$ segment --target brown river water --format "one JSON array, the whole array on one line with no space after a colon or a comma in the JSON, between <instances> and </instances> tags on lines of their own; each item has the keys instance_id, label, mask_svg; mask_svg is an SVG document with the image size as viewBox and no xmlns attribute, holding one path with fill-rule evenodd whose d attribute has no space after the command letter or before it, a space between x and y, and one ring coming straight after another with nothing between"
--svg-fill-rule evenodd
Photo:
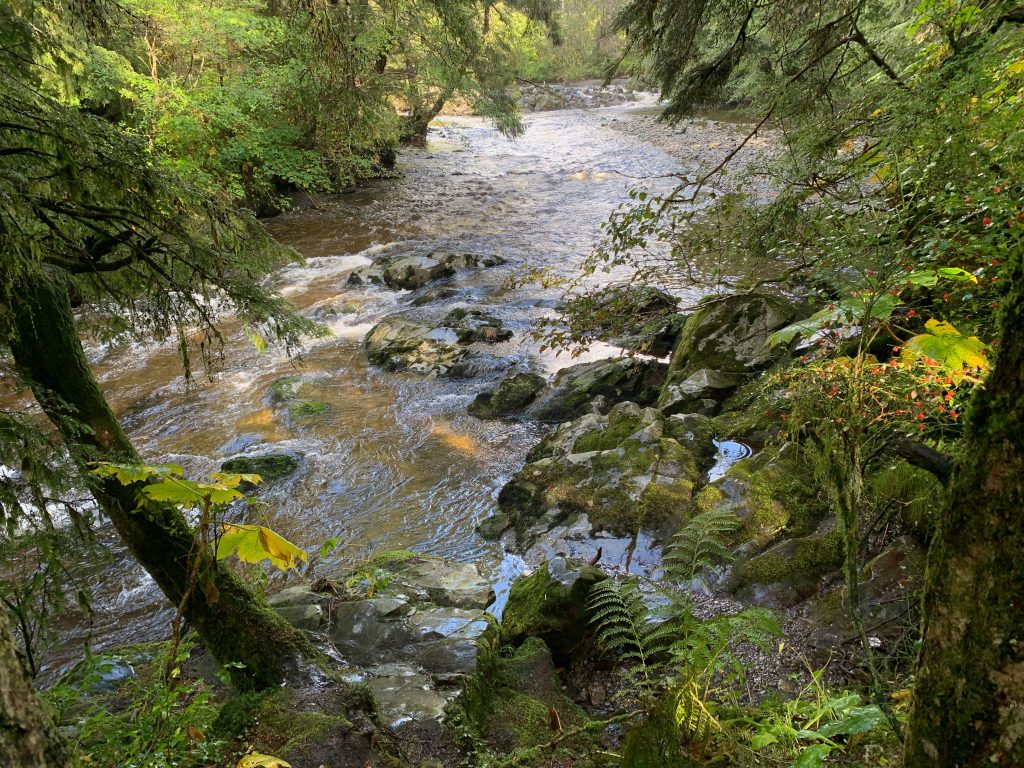
<instances>
[{"instance_id":1,"label":"brown river water","mask_svg":"<svg viewBox=\"0 0 1024 768\"><path fill-rule=\"evenodd\" d=\"M230 455L276 451L302 454L301 468L290 478L258 491L259 507L245 512L312 553L331 537L341 544L319 573L335 572L375 550L407 548L484 565L503 586L523 562L475 533L474 526L494 510L496 494L545 430L537 424L479 420L466 414L467 403L503 373L458 380L385 373L367 364L361 340L375 323L392 314L436 322L455 306L478 306L497 315L516 333L512 340L488 349L512 363L548 373L578 361L541 352L527 334L531 323L555 307L560 292L535 285L510 289L509 280L529 268L544 267L570 277L598 239L601 225L639 180L649 189L665 189L673 180L656 177L683 171L677 160L627 129L642 107L615 107L590 111L566 110L527 116L525 135L511 142L478 118L450 118L432 126L426 148L402 151L398 178L373 182L358 191L267 222L270 233L305 256L305 264L286 267L271 277L272 283L305 314L322 319L334 336L311 342L299 358L289 359L280 349L258 353L240 331L229 323L224 359L210 378L199 375L187 386L174 345L89 348L90 358L119 417L148 463L179 462L191 476L205 477ZM79 658L86 638L97 648L166 636L171 611L154 585L112 536L104 536L111 558L89 576L94 591L92 620L74 613L60 619L61 640L46 659L50 676ZM452 284L459 292L454 298L412 308L403 292L345 285L348 273L378 252L427 253L439 249L501 255L506 266L459 274ZM311 396L331 404L326 417L309 426L288 426L270 406L267 392L274 379L302 375ZM616 353L606 348L589 352L590 359Z\"/></svg>"}]
</instances>

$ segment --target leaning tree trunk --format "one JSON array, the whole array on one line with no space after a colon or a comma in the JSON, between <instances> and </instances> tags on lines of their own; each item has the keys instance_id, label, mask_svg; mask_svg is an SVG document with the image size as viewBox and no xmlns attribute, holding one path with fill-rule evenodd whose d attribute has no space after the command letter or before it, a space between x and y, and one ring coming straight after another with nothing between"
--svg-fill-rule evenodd
<instances>
[{"instance_id":1,"label":"leaning tree trunk","mask_svg":"<svg viewBox=\"0 0 1024 768\"><path fill-rule=\"evenodd\" d=\"M66 768L76 765L58 733L57 729L33 688L13 638L9 622L4 611L0 609L0 764L6 768Z\"/></svg>"},{"instance_id":2,"label":"leaning tree trunk","mask_svg":"<svg viewBox=\"0 0 1024 768\"><path fill-rule=\"evenodd\" d=\"M140 458L118 424L86 360L74 322L68 291L68 277L57 269L35 277L14 292L15 333L10 344L18 372L29 383L40 406L62 434L64 441L85 476L88 462L96 460L140 464ZM232 572L218 565L212 554L206 552L198 566L198 583L182 607L185 619L198 633L205 646L221 663L238 662L245 667L232 666L232 679L243 688L276 686L294 667L300 656L316 653L306 638L259 601ZM93 495L137 560L176 607L181 604L187 588L194 535L180 510L170 504L147 503L145 510L137 509L137 487L123 485L114 478L92 480Z\"/></svg>"},{"instance_id":3,"label":"leaning tree trunk","mask_svg":"<svg viewBox=\"0 0 1024 768\"><path fill-rule=\"evenodd\" d=\"M1024 253L1020 249L1012 258L1010 290L1001 319L1002 340L995 367L969 408L962 462L954 474L948 505L940 517L936 538L930 551L925 592L923 640L918 666L904 762L906 768L954 768L1024 765Z\"/></svg>"}]
</instances>

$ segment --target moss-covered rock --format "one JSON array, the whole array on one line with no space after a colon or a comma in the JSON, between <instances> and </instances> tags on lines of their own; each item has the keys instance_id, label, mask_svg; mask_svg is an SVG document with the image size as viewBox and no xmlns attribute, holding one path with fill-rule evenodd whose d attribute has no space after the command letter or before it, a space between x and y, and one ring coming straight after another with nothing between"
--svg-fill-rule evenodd
<instances>
[{"instance_id":1,"label":"moss-covered rock","mask_svg":"<svg viewBox=\"0 0 1024 768\"><path fill-rule=\"evenodd\" d=\"M592 401L599 397L604 398L608 404L630 401L643 405L654 405L665 381L667 366L657 361L623 357L606 359L575 365L559 371L551 388L529 406L524 413L524 417L536 420L562 422L579 416L590 410Z\"/></svg>"},{"instance_id":2,"label":"moss-covered rock","mask_svg":"<svg viewBox=\"0 0 1024 768\"><path fill-rule=\"evenodd\" d=\"M587 597L592 585L609 577L598 569L590 566L579 569L570 569L564 559L558 558L541 566L530 575L521 577L513 583L502 617L502 634L508 643L517 645L531 638L541 638L557 655L568 657L593 634L585 608Z\"/></svg>"},{"instance_id":3,"label":"moss-covered rock","mask_svg":"<svg viewBox=\"0 0 1024 768\"><path fill-rule=\"evenodd\" d=\"M674 349L661 401L666 403L679 397L678 388L701 370L713 372L719 383L724 383L728 377L740 376L762 370L787 351L784 347L773 348L766 345L767 336L798 318L798 308L789 300L765 294L738 294L724 297L717 296L707 299L686 321Z\"/></svg>"},{"instance_id":4,"label":"moss-covered rock","mask_svg":"<svg viewBox=\"0 0 1024 768\"><path fill-rule=\"evenodd\" d=\"M555 712L563 730L579 729L590 722L585 712L566 696L556 673L551 651L540 638L527 638L521 645L506 655L495 655L468 685L450 710L449 722L463 732L468 730L476 742L483 741L491 751L505 754L518 750L526 750L546 743L552 739L551 711ZM598 727L589 733L583 732L558 746L569 755L585 754L597 746Z\"/></svg>"},{"instance_id":5,"label":"moss-covered rock","mask_svg":"<svg viewBox=\"0 0 1024 768\"><path fill-rule=\"evenodd\" d=\"M689 501L702 479L706 457L664 436L664 418L656 409L643 409L633 403L620 403L605 416L589 414L562 425L529 455L530 460L499 493L498 504L516 529L521 543L528 548L536 536L564 521L586 514L593 529L629 536L642 529L668 536L689 516Z\"/></svg>"},{"instance_id":6,"label":"moss-covered rock","mask_svg":"<svg viewBox=\"0 0 1024 768\"><path fill-rule=\"evenodd\" d=\"M546 386L545 378L533 373L522 372L506 376L501 382L496 390L479 394L468 407L468 413L479 418L490 419L511 416L517 414L535 398Z\"/></svg>"},{"instance_id":7,"label":"moss-covered rock","mask_svg":"<svg viewBox=\"0 0 1024 768\"><path fill-rule=\"evenodd\" d=\"M374 705L372 696L364 687L338 682L329 682L309 689L286 687L263 696L250 707L247 737L264 752L288 761L296 766L330 765L334 768L362 768L368 764L398 767L406 765L388 734L377 729L372 720Z\"/></svg>"},{"instance_id":8,"label":"moss-covered rock","mask_svg":"<svg viewBox=\"0 0 1024 768\"><path fill-rule=\"evenodd\" d=\"M806 536L785 539L762 553L739 565L734 573L732 581L733 590L743 601L771 607L785 607L793 605L814 593L818 586L821 577L840 568L843 560L843 543L841 534L833 529Z\"/></svg>"},{"instance_id":9,"label":"moss-covered rock","mask_svg":"<svg viewBox=\"0 0 1024 768\"><path fill-rule=\"evenodd\" d=\"M223 472L239 474L259 474L264 484L269 484L288 476L299 468L299 459L295 455L279 453L272 453L256 456L242 456L234 457L223 462L220 467ZM257 486L249 483L243 483L240 487L243 492L247 492Z\"/></svg>"}]
</instances>

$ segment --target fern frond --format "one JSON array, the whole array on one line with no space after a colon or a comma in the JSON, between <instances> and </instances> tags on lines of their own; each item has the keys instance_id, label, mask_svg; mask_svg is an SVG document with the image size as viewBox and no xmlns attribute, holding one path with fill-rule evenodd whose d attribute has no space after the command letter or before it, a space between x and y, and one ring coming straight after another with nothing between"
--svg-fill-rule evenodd
<instances>
[{"instance_id":1,"label":"fern frond","mask_svg":"<svg viewBox=\"0 0 1024 768\"><path fill-rule=\"evenodd\" d=\"M685 581L693 579L702 569L731 561L733 556L726 543L730 535L738 529L742 521L726 507L719 507L695 516L678 532L674 535L663 558L666 574L673 578Z\"/></svg>"},{"instance_id":2,"label":"fern frond","mask_svg":"<svg viewBox=\"0 0 1024 768\"><path fill-rule=\"evenodd\" d=\"M652 688L655 668L661 666L678 634L675 626L670 623L656 623L651 620L648 609L638 588L634 582L619 583L611 578L593 586L588 597L588 609L598 642L605 651L617 654L625 665L627 673L638 681L639 688Z\"/></svg>"}]
</instances>

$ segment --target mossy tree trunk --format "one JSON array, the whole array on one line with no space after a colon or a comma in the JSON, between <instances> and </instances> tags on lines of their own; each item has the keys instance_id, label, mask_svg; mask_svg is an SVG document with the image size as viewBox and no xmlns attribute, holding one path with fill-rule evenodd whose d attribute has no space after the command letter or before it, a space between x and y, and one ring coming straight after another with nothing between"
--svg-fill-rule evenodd
<instances>
[{"instance_id":1,"label":"mossy tree trunk","mask_svg":"<svg viewBox=\"0 0 1024 768\"><path fill-rule=\"evenodd\" d=\"M6 768L69 768L76 765L57 731L56 727L32 686L11 632L11 628L5 612L0 609L0 764Z\"/></svg>"},{"instance_id":2,"label":"mossy tree trunk","mask_svg":"<svg viewBox=\"0 0 1024 768\"><path fill-rule=\"evenodd\" d=\"M141 463L140 458L118 424L86 360L74 322L68 291L68 277L56 269L21 285L12 303L16 331L10 343L18 373L29 383L40 406L60 432L72 456L86 477L88 462L99 460L126 463ZM294 668L301 656L315 653L307 639L263 604L227 568L219 567L211 553L205 553L197 568L198 582L183 605L183 615L218 661L242 663L244 668L232 667L232 677L240 687L259 688L274 686ZM92 478L92 493L138 562L145 568L175 607L181 604L186 592L194 534L180 510L169 504L148 503L144 510L137 508L137 489L112 479Z\"/></svg>"},{"instance_id":3,"label":"mossy tree trunk","mask_svg":"<svg viewBox=\"0 0 1024 768\"><path fill-rule=\"evenodd\" d=\"M906 768L954 768L1024 765L1024 253L1019 250L1012 258L1009 295L1003 305L1001 345L993 371L973 400L969 413L962 461L953 475L949 504L940 517L937 535L930 551L924 602L924 629L905 753Z\"/></svg>"}]
</instances>

